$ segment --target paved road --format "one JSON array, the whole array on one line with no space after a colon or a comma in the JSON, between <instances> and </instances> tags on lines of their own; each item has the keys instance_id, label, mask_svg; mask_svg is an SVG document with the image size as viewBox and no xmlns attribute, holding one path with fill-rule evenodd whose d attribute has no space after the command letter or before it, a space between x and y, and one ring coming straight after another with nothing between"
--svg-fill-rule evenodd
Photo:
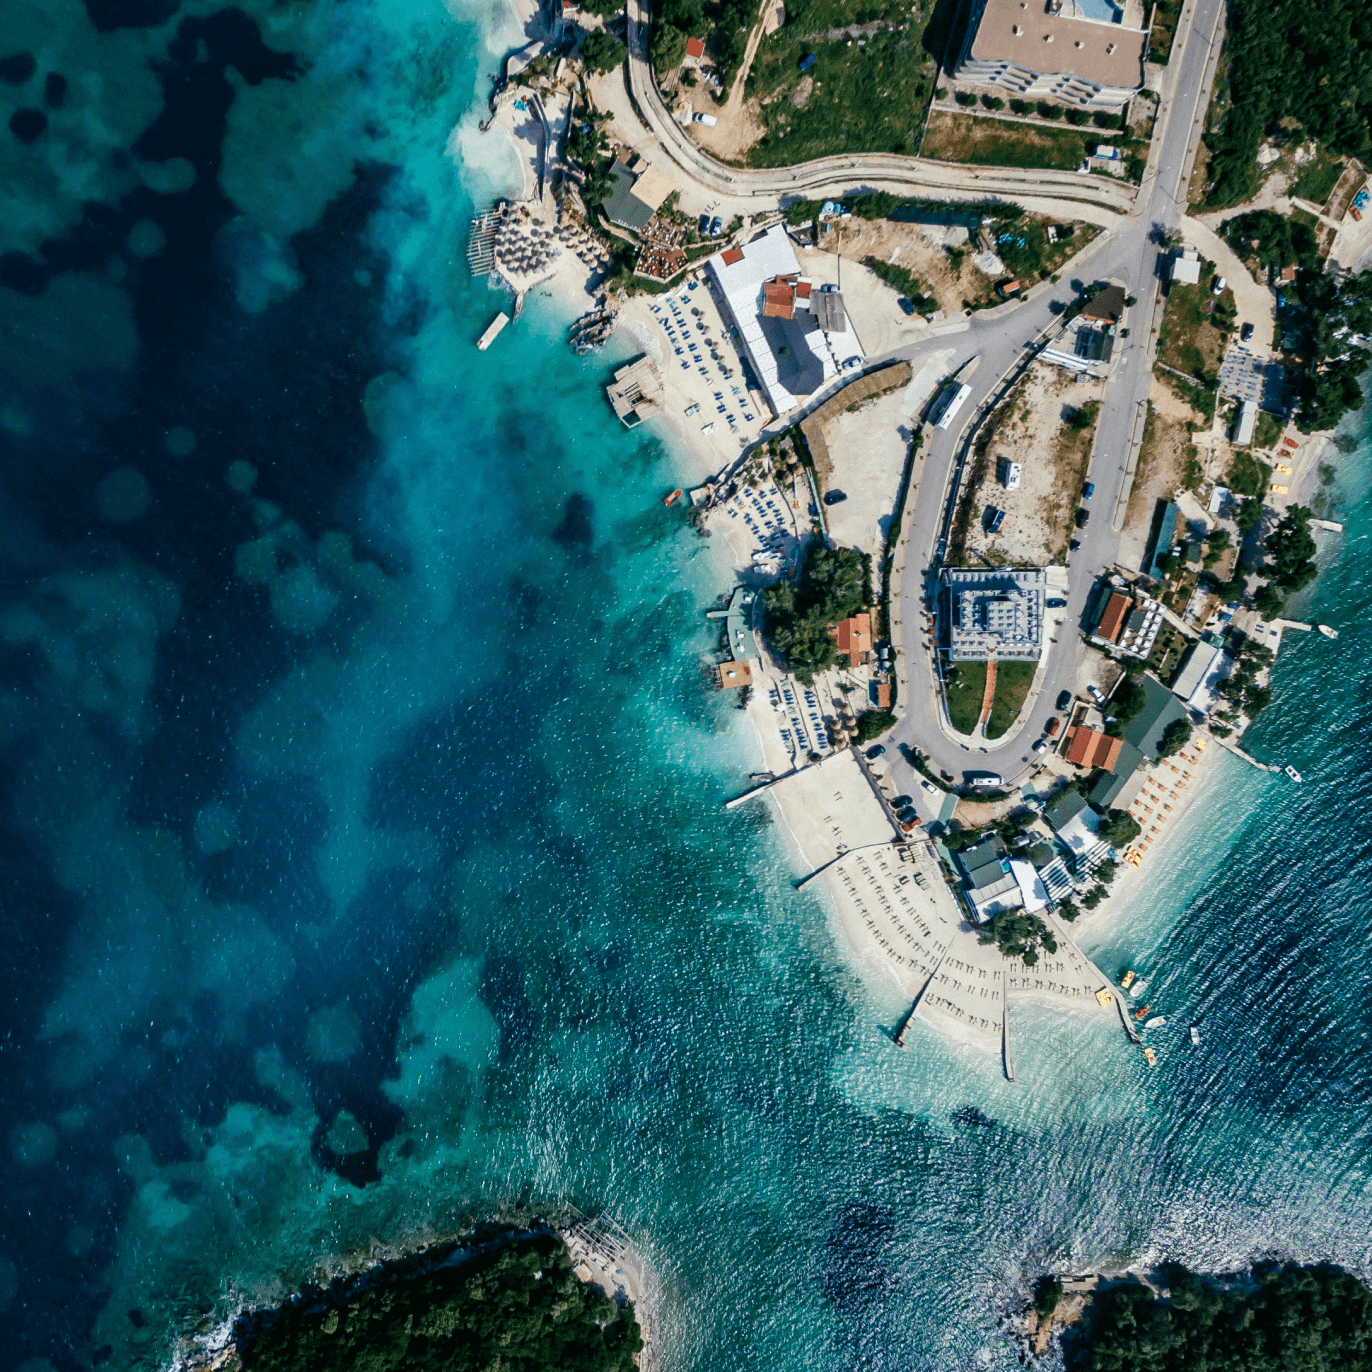
<instances>
[{"instance_id":1,"label":"paved road","mask_svg":"<svg viewBox=\"0 0 1372 1372\"><path fill-rule=\"evenodd\" d=\"M992 770L1010 780L1031 771L1030 743L1042 734L1060 689L1073 687L1085 652L1078 635L1089 591L1101 570L1114 564L1151 375L1161 308L1159 234L1175 228L1185 212L1187 187L1212 83L1222 30L1224 0L1190 0L1182 13L1164 101L1136 211L1090 251L1092 257L1075 281L1109 279L1121 282L1138 301L1125 320L1132 332L1117 350L1100 417L1089 476L1096 486L1089 526L1078 535L1082 547L1072 556L1068 605L1034 698L1027 706L1019 729L992 744L968 746L951 737L942 720L927 637L921 634L926 579L943 513L944 490L962 431L937 434L930 445L914 510L901 595L908 688L905 714L891 741L919 745L935 767L961 779L967 771ZM965 411L970 419L1028 343L1049 325L1076 290L1068 280L998 321L973 320L971 330L958 336L954 367L973 355L981 356ZM900 789L916 793L915 776L890 750ZM941 338L918 349L949 344Z\"/></svg>"},{"instance_id":2,"label":"paved road","mask_svg":"<svg viewBox=\"0 0 1372 1372\"><path fill-rule=\"evenodd\" d=\"M692 179L712 193L758 202L758 209L773 210L781 197L819 198L844 195L860 188L947 199L1026 195L1047 199L1092 203L1125 215L1134 209L1138 189L1111 177L1059 171L998 168L978 169L897 154L869 153L834 156L779 169L740 169L720 163L694 143L670 113L653 78L648 56L648 0L628 0L629 84L637 109L667 156Z\"/></svg>"}]
</instances>

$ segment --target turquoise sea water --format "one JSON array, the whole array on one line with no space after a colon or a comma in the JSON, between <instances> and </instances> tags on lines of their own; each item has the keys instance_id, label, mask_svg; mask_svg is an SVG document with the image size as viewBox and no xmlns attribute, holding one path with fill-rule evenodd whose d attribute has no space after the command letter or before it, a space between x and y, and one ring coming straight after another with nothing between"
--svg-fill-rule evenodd
<instances>
[{"instance_id":1,"label":"turquoise sea water","mask_svg":"<svg viewBox=\"0 0 1372 1372\"><path fill-rule=\"evenodd\" d=\"M519 40L503 8L381 2L248 7L92 2L15 8L14 46L35 53L35 73L0 90L12 108L42 106L48 71L70 81L41 138L9 148L0 405L6 499L0 620L5 1024L0 1056L9 1166L0 1201L0 1368L153 1367L206 1312L279 1295L336 1263L451 1227L461 1211L523 1197L606 1205L662 1271L668 1368L935 1369L1016 1365L998 1321L1044 1265L1083 1268L1168 1256L1220 1268L1268 1253L1338 1260L1372 1277L1369 1117L1369 502L1366 442L1342 463L1332 502L1346 525L1302 614L1340 627L1339 642L1293 635L1251 750L1298 766L1303 788L1226 759L1137 908L1085 943L1104 966L1141 965L1172 1021L1152 1073L1117 1031L1027 1009L1016 1014L1018 1083L917 1025L902 1053L886 1034L904 1005L860 974L835 938L821 898L794 893L794 848L765 806L722 811L757 760L745 719L701 683L705 606L728 581L722 556L659 502L679 472L659 441L620 430L598 392L610 358L576 359L543 296L483 355L472 344L502 301L463 267L467 216L511 175L508 156L472 132L494 52Z\"/></svg>"}]
</instances>

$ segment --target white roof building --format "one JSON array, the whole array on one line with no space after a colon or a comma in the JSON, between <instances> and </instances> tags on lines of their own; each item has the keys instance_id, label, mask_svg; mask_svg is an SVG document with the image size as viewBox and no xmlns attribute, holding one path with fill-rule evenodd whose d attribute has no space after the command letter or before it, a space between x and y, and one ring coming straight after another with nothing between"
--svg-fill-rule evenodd
<instances>
[{"instance_id":1,"label":"white roof building","mask_svg":"<svg viewBox=\"0 0 1372 1372\"><path fill-rule=\"evenodd\" d=\"M1199 254L1195 249L1187 248L1172 257L1170 265L1170 279L1174 282L1186 284L1199 284L1201 264Z\"/></svg>"},{"instance_id":2,"label":"white roof building","mask_svg":"<svg viewBox=\"0 0 1372 1372\"><path fill-rule=\"evenodd\" d=\"M751 242L710 257L708 268L733 320L745 352L776 416L785 414L838 375L838 368L811 304L809 281L801 278L798 260L784 226L779 223ZM772 297L786 294L779 286L790 278L789 305L764 298L764 284L773 285Z\"/></svg>"},{"instance_id":3,"label":"white roof building","mask_svg":"<svg viewBox=\"0 0 1372 1372\"><path fill-rule=\"evenodd\" d=\"M951 661L999 659L1037 661L1042 649L1046 573L1043 569L1019 570L945 569L942 575L948 602L948 648Z\"/></svg>"},{"instance_id":4,"label":"white roof building","mask_svg":"<svg viewBox=\"0 0 1372 1372\"><path fill-rule=\"evenodd\" d=\"M1171 689L1190 709L1205 714L1214 703L1218 682L1229 675L1234 663L1221 647L1201 642L1196 645Z\"/></svg>"},{"instance_id":5,"label":"white roof building","mask_svg":"<svg viewBox=\"0 0 1372 1372\"><path fill-rule=\"evenodd\" d=\"M1238 417L1233 434L1233 443L1240 445L1251 444L1254 437L1258 408L1257 404L1253 400L1245 399L1241 403Z\"/></svg>"}]
</instances>

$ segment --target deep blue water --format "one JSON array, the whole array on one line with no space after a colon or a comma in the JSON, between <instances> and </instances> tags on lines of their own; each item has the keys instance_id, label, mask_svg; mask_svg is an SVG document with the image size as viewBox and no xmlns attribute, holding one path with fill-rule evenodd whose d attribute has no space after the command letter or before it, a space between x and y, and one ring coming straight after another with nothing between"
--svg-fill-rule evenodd
<instances>
[{"instance_id":1,"label":"deep blue water","mask_svg":"<svg viewBox=\"0 0 1372 1372\"><path fill-rule=\"evenodd\" d=\"M630 1227L664 1274L669 1366L905 1369L1015 1365L996 1320L1044 1264L1099 1265L1167 1255L1219 1267L1269 1252L1342 1261L1372 1277L1369 1115L1369 504L1366 446L1342 460L1331 500L1348 527L1302 613L1340 626L1341 639L1296 638L1278 663L1276 700L1249 745L1304 772L1301 789L1228 760L1184 824L1188 842L1127 917L1086 938L1102 965L1143 965L1174 1021L1152 1074L1114 1032L1027 1010L1017 1019L1019 1084L918 1028L902 1054L885 1035L902 1006L855 974L818 899L794 893L792 847L764 807L721 810L756 761L744 718L702 687L703 608L728 579L721 558L658 501L677 476L669 451L616 425L598 391L610 358L576 359L541 297L486 355L472 345L502 300L464 270L466 219L511 171L499 145L473 132L492 52L518 39L503 10L405 0L232 8L159 0L7 5L6 43L35 57L0 84L0 113L41 109L47 126L27 143L6 132L0 252L0 563L0 933L5 1183L0 1189L0 1370L154 1366L208 1313L275 1296L339 1262L450 1227L461 1211L522 1197L604 1204Z\"/></svg>"}]
</instances>

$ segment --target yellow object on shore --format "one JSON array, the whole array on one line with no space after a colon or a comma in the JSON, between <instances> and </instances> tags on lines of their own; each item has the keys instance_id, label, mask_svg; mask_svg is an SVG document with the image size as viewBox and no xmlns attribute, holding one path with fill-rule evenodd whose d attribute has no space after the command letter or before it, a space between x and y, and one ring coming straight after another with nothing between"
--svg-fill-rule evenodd
<instances>
[{"instance_id":1,"label":"yellow object on shore","mask_svg":"<svg viewBox=\"0 0 1372 1372\"><path fill-rule=\"evenodd\" d=\"M1146 1061L1150 1067L1155 1066L1157 1062L1157 1055L1152 1047L1145 1046L1143 1051Z\"/></svg>"},{"instance_id":2,"label":"yellow object on shore","mask_svg":"<svg viewBox=\"0 0 1372 1372\"><path fill-rule=\"evenodd\" d=\"M1103 1006L1109 1005L1113 999L1113 995L1108 988L1101 988L1095 992L1095 997L1099 1003Z\"/></svg>"}]
</instances>

